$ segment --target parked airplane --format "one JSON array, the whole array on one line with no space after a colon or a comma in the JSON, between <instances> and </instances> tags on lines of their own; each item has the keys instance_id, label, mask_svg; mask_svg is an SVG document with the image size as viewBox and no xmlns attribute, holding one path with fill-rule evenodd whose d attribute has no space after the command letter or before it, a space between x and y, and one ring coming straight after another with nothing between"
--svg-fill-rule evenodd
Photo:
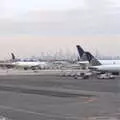
<instances>
[{"instance_id":1,"label":"parked airplane","mask_svg":"<svg viewBox=\"0 0 120 120\"><path fill-rule=\"evenodd\" d=\"M99 71L103 73L107 72L108 74L108 72L113 74L118 75L120 72L120 64L106 64L108 65L103 64L92 55L91 53L87 52L85 53L91 66L89 66L89 69L95 71Z\"/></svg>"},{"instance_id":2,"label":"parked airplane","mask_svg":"<svg viewBox=\"0 0 120 120\"><path fill-rule=\"evenodd\" d=\"M18 61L16 62L14 62L11 64L17 68L22 67L20 68L24 68L24 70L30 69L34 70L39 69L44 69L48 68L48 63L44 62L36 61L38 62L31 61L33 62L29 61L31 62Z\"/></svg>"},{"instance_id":3,"label":"parked airplane","mask_svg":"<svg viewBox=\"0 0 120 120\"><path fill-rule=\"evenodd\" d=\"M38 69L45 69L49 67L48 62L42 61L21 61L20 59L16 59L15 55L12 53L11 52L12 58L13 59L7 62L4 62L0 63L0 67L2 67L6 68L4 67L9 68L23 68L24 70L31 69L33 70Z\"/></svg>"},{"instance_id":4,"label":"parked airplane","mask_svg":"<svg viewBox=\"0 0 120 120\"><path fill-rule=\"evenodd\" d=\"M112 78L114 77L110 75L119 75L120 71L120 60L98 60L89 52L85 52L78 44L77 48L81 50L78 51L80 54L79 55L83 54L85 59L84 58L85 62L87 60L89 63L88 69L92 72L97 73L100 75L99 78ZM80 53L80 51L84 52L82 53ZM82 56L81 56L82 58L84 57ZM87 64L88 66L88 63Z\"/></svg>"},{"instance_id":5,"label":"parked airplane","mask_svg":"<svg viewBox=\"0 0 120 120\"><path fill-rule=\"evenodd\" d=\"M87 61L87 57L85 53L85 52L80 45L78 45L76 46L80 57L81 58L79 62L81 64L89 64L88 59ZM98 60L101 64L106 65L119 64L120 64L120 60Z\"/></svg>"}]
</instances>

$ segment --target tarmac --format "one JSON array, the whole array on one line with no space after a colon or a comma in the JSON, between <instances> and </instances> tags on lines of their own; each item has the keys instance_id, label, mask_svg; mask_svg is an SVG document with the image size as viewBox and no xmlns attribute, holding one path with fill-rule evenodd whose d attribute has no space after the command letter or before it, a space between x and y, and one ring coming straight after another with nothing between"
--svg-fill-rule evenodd
<instances>
[{"instance_id":1,"label":"tarmac","mask_svg":"<svg viewBox=\"0 0 120 120\"><path fill-rule=\"evenodd\" d=\"M75 79L72 77L66 77L60 76L61 72L58 70L53 71L53 70L49 71L45 70L36 72L30 71L23 71L11 70L7 71L5 70L1 70L0 73L0 120L119 120L120 118L120 78L117 78L112 80L108 79L102 80L94 78L84 80L82 79Z\"/></svg>"}]
</instances>

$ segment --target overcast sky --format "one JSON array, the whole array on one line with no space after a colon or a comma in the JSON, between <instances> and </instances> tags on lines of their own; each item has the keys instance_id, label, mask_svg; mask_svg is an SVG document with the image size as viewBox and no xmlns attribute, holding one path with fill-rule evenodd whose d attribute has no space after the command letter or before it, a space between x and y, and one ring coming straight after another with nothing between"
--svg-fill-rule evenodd
<instances>
[{"instance_id":1,"label":"overcast sky","mask_svg":"<svg viewBox=\"0 0 120 120\"><path fill-rule=\"evenodd\" d=\"M120 55L119 51L120 49L120 36L119 38L120 32L120 0L0 0L0 57L1 59L8 56L9 52L15 52L19 57L37 55L38 57L40 52L46 52L50 51L51 54L60 49L66 50L70 48L71 52L75 51L75 44L81 44L85 48L93 52L97 49L102 54L108 55L110 52L112 56L113 55Z\"/></svg>"}]
</instances>

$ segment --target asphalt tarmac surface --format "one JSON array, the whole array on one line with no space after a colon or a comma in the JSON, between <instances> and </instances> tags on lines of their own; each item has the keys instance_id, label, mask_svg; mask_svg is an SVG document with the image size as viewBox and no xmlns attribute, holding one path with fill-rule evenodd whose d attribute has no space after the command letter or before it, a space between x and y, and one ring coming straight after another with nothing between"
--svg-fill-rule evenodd
<instances>
[{"instance_id":1,"label":"asphalt tarmac surface","mask_svg":"<svg viewBox=\"0 0 120 120\"><path fill-rule=\"evenodd\" d=\"M0 76L0 116L2 116L6 118L6 119L15 120L97 120L95 119L104 120L119 120L120 118L120 78L119 78L112 80L99 80L94 78L86 80L76 80L70 77L64 77L56 75L3 75L5 76Z\"/></svg>"}]
</instances>

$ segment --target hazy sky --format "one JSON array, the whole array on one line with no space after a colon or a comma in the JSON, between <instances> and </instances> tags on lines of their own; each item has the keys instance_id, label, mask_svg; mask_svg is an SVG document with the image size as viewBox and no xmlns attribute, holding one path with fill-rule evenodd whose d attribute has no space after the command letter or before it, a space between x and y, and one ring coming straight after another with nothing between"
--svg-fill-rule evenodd
<instances>
[{"instance_id":1,"label":"hazy sky","mask_svg":"<svg viewBox=\"0 0 120 120\"><path fill-rule=\"evenodd\" d=\"M120 0L0 0L0 59L4 58L9 55L10 52L15 52L19 57L37 55L38 57L40 52L51 52L51 54L60 49L64 51L70 49L72 52L76 50L75 47L76 44L81 44L85 48L93 52L97 49L102 54L109 55L111 52L111 55L120 55L119 51L120 49Z\"/></svg>"}]
</instances>

